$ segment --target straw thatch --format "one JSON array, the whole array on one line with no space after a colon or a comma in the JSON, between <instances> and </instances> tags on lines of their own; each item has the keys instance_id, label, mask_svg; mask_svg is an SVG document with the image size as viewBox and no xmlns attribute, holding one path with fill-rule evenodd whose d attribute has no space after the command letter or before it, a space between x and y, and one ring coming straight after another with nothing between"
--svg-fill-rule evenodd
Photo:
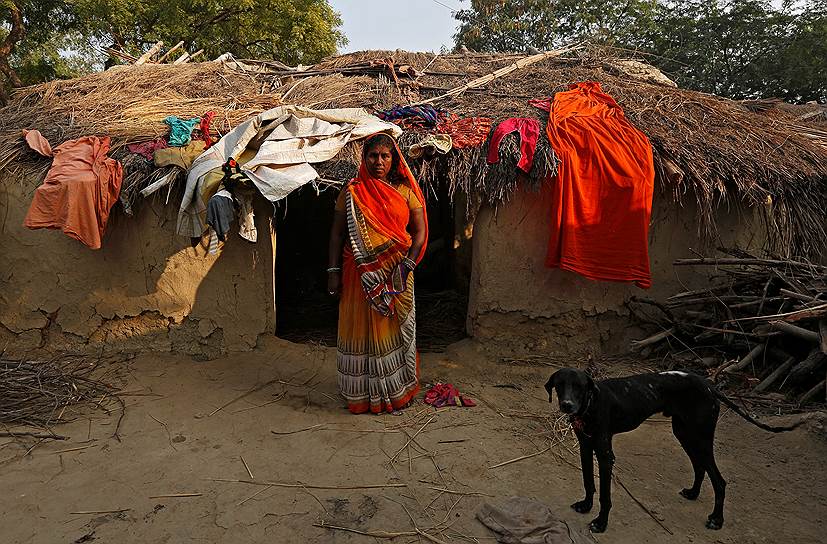
<instances>
[{"instance_id":1,"label":"straw thatch","mask_svg":"<svg viewBox=\"0 0 827 544\"><path fill-rule=\"evenodd\" d=\"M763 211L773 250L782 255L821 253L827 238L823 211L827 205L827 150L802 132L799 125L782 116L770 117L735 101L640 80L610 68L613 61L590 50L574 58L545 60L437 105L459 115L492 117L495 122L514 116L531 116L545 122L548 114L526 103L531 98L550 96L577 81L596 80L620 103L628 118L652 140L661 187L679 201L693 194L699 209L699 230L711 239L715 237L714 209L731 202L743 202ZM213 62L174 66L125 67L68 81L60 81L22 89L0 113L0 168L11 169L24 163L35 164L36 158L24 148L19 131L37 127L54 144L88 134L112 135L116 158L124 156L123 144L155 138L166 132L161 120L168 115L191 116L210 110L218 111L214 127L221 134L247 117L284 102L315 107L363 107L376 111L434 96L514 62L520 55L437 55L429 53L369 51L333 57L302 72L261 63L270 73L241 72ZM427 183L449 182L452 191L475 192L494 204L506 200L519 181L515 170L516 142L506 138L503 164L489 167L485 162L485 148L457 150L429 161L412 161L415 172ZM540 165L524 180L536 188L546 173L554 173L557 164L545 138L540 139ZM353 147L320 169L324 177L347 176L353 169L357 152ZM412 144L422 135L404 134L402 147ZM387 61L391 60L398 70L392 74Z\"/></svg>"}]
</instances>

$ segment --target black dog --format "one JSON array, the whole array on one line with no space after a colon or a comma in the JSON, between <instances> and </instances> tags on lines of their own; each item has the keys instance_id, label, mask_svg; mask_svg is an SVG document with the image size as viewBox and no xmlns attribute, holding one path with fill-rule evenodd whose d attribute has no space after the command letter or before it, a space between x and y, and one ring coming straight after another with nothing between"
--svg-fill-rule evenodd
<instances>
[{"instance_id":1,"label":"black dog","mask_svg":"<svg viewBox=\"0 0 827 544\"><path fill-rule=\"evenodd\" d=\"M763 429L773 432L787 431L797 427L772 427L755 420L714 389L710 382L701 376L675 371L639 375L595 382L582 370L566 368L554 373L545 385L551 403L553 389L557 392L560 410L569 415L579 443L585 494L584 500L574 503L571 507L580 513L590 512L595 494L593 455L597 456L600 482L600 513L590 524L590 531L605 532L611 507L611 482L614 459L612 448L612 435L633 430L649 417L659 412L672 419L673 432L691 460L694 472L694 481L691 488L683 489L680 494L691 501L697 499L705 473L709 475L715 494L714 508L706 524L707 528L720 529L723 524L723 509L726 483L719 471L714 458L713 443L720 407L719 399L745 419Z\"/></svg>"}]
</instances>

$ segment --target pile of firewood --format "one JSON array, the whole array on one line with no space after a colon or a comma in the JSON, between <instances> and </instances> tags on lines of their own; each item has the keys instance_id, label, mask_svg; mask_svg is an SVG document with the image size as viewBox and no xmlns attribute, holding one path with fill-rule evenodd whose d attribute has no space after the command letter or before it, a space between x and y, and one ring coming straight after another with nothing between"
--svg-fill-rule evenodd
<instances>
[{"instance_id":1,"label":"pile of firewood","mask_svg":"<svg viewBox=\"0 0 827 544\"><path fill-rule=\"evenodd\" d=\"M656 321L662 330L648 338L632 343L632 348L647 356L661 356L673 366L703 366L713 380L727 379L738 382L753 393L760 394L779 392L800 405L825 401L827 362L827 267L807 262L779 259L760 258L729 250L729 256L722 258L677 259L675 266L715 267L709 287L675 294L662 303L635 298L630 305L637 315L653 313L640 311L644 306L655 308L659 315Z\"/></svg>"}]
</instances>

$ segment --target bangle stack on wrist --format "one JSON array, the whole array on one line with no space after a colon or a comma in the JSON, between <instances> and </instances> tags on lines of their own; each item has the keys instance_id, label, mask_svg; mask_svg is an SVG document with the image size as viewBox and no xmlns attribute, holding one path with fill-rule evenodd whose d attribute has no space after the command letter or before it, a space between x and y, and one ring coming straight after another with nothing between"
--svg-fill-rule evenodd
<instances>
[{"instance_id":1,"label":"bangle stack on wrist","mask_svg":"<svg viewBox=\"0 0 827 544\"><path fill-rule=\"evenodd\" d=\"M410 271L413 271L416 267L416 262L408 257L403 258L403 259L401 264L405 267Z\"/></svg>"},{"instance_id":2,"label":"bangle stack on wrist","mask_svg":"<svg viewBox=\"0 0 827 544\"><path fill-rule=\"evenodd\" d=\"M340 272L342 268L338 267L331 267L327 268L327 274L334 272Z\"/></svg>"}]
</instances>

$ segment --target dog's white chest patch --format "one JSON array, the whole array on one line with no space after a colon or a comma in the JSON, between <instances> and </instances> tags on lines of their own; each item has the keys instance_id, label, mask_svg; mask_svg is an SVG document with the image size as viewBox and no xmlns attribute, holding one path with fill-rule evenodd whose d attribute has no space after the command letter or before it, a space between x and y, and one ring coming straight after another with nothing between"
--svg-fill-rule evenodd
<instances>
[{"instance_id":1,"label":"dog's white chest patch","mask_svg":"<svg viewBox=\"0 0 827 544\"><path fill-rule=\"evenodd\" d=\"M663 371L665 372L660 372L660 374L667 375L675 375L683 377L687 377L689 375L685 372L679 371Z\"/></svg>"}]
</instances>

